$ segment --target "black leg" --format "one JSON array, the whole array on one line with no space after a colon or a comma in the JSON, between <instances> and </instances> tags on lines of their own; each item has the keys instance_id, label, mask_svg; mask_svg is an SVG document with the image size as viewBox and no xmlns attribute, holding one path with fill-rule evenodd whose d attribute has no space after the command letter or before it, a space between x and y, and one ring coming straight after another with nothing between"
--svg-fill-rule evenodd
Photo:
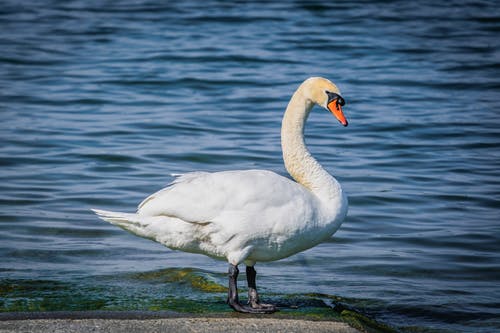
<instances>
[{"instance_id":1,"label":"black leg","mask_svg":"<svg viewBox=\"0 0 500 333\"><path fill-rule=\"evenodd\" d=\"M256 272L253 266L247 266L246 269L248 288L248 303L252 308L257 309L262 309L270 312L269 313L277 311L276 306L271 304L264 304L260 302L256 287Z\"/></svg>"},{"instance_id":2,"label":"black leg","mask_svg":"<svg viewBox=\"0 0 500 333\"><path fill-rule=\"evenodd\" d=\"M230 264L229 267L229 284L228 299L227 301L231 308L238 312L247 313L254 313L258 314L267 313L271 313L275 311L274 308L271 312L269 308L253 308L253 307L240 304L238 295L237 286L237 279L239 272L238 267L234 265Z\"/></svg>"}]
</instances>

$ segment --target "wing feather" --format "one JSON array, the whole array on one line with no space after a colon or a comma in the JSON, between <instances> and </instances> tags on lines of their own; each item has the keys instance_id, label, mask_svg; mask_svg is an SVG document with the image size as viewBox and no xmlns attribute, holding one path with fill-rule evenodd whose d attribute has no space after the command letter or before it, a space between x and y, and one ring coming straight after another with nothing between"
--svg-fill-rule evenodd
<instances>
[{"instance_id":1,"label":"wing feather","mask_svg":"<svg viewBox=\"0 0 500 333\"><path fill-rule=\"evenodd\" d=\"M149 216L167 216L179 218L187 222L196 223L203 223L218 221L225 224L232 223L253 223L256 229L260 223L268 229L274 225L273 221L279 221L288 220L282 216L292 212L296 218L306 218L311 214L306 207L312 207L304 202L314 200L314 196L301 185L289 179L272 172L263 170L246 170L244 171L228 171L212 173L200 172L185 174L175 179L170 185L146 198L139 206L138 213ZM228 221L229 215L233 221Z\"/></svg>"}]
</instances>

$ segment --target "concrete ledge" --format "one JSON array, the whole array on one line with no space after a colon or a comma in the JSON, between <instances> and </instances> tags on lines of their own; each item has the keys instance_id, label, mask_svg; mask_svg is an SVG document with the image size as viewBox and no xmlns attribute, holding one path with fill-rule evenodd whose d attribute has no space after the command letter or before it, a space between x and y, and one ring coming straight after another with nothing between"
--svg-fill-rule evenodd
<instances>
[{"instance_id":1,"label":"concrete ledge","mask_svg":"<svg viewBox=\"0 0 500 333\"><path fill-rule=\"evenodd\" d=\"M270 319L264 318L260 319L254 318L243 319L237 318L218 318L203 317L199 318L144 319L57 319L8 320L0 322L0 333L12 332L21 333L26 332L49 333L61 333L65 332L84 333L88 332L129 333L168 332L188 333L220 332L226 333L244 332L254 333L261 332L290 332L345 333L359 333L359 331L342 322L322 321L312 321L288 319Z\"/></svg>"},{"instance_id":2,"label":"concrete ledge","mask_svg":"<svg viewBox=\"0 0 500 333\"><path fill-rule=\"evenodd\" d=\"M230 317L197 317L191 316L181 317L175 314L161 312L159 314L135 312L112 312L80 313L62 312L60 313L20 313L0 314L0 333L14 332L19 333L26 332L53 333L73 332L77 333L96 332L119 333L177 332L181 333L188 332L225 332L229 333L242 332L249 332L253 333L262 332L300 332L361 333L343 322L331 321L316 321L300 319L291 319L260 317L249 317L245 318L238 315Z\"/></svg>"}]
</instances>

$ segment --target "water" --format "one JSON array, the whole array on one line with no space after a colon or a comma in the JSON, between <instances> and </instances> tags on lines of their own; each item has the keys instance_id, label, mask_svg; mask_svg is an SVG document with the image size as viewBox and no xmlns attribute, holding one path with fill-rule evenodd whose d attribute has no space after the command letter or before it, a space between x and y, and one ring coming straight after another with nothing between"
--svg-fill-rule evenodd
<instances>
[{"instance_id":1,"label":"water","mask_svg":"<svg viewBox=\"0 0 500 333\"><path fill-rule=\"evenodd\" d=\"M500 99L500 9L494 1L409 2L405 1L327 2L265 2L181 1L158 4L144 0L115 2L83 1L3 2L0 11L0 167L0 311L52 310L145 309L200 311L209 307L223 312L226 264L201 256L172 251L102 222L89 211L90 207L131 212L144 197L172 181L170 174L198 170L211 171L252 168L269 169L285 175L279 143L280 118L291 95L301 81L310 76L326 76L338 84L347 102L345 110L350 126L344 129L325 111L314 109L305 132L311 152L343 185L350 197L350 212L340 231L329 242L287 259L257 266L262 294L281 303L292 297L304 302L311 298L335 299L401 331L491 332L500 329L500 200Z\"/></svg>"}]
</instances>

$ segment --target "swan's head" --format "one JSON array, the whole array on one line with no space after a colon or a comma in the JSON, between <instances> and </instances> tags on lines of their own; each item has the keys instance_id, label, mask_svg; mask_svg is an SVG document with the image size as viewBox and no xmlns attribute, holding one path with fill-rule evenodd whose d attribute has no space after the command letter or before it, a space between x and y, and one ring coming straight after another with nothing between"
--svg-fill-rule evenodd
<instances>
[{"instance_id":1,"label":"swan's head","mask_svg":"<svg viewBox=\"0 0 500 333\"><path fill-rule=\"evenodd\" d=\"M311 77L304 82L305 88L303 90L306 95L306 97L316 104L330 111L339 121L343 126L347 126L348 124L341 107L345 105L345 100L341 96L340 92L337 86L327 79L319 77Z\"/></svg>"}]
</instances>

